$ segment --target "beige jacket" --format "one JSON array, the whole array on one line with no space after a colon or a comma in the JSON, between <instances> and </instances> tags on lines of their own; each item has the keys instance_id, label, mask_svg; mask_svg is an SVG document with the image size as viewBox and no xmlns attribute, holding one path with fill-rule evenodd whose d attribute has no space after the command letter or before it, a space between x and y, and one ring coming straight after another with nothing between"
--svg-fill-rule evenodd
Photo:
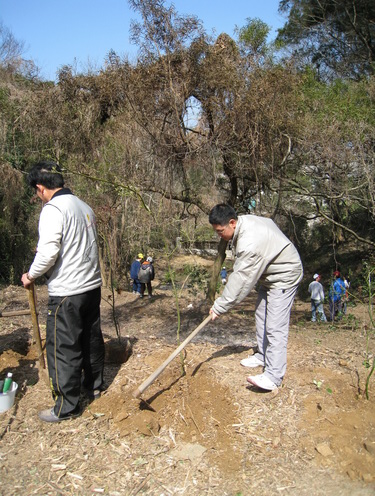
<instances>
[{"instance_id":1,"label":"beige jacket","mask_svg":"<svg viewBox=\"0 0 375 496\"><path fill-rule=\"evenodd\" d=\"M298 252L292 243L281 231L271 219L252 215L239 216L232 242L232 248L235 258L233 273L229 276L228 281L221 296L214 301L213 309L216 314L221 314L226 312L246 297L258 282L263 286L269 289L289 289L297 286L303 276L303 267Z\"/></svg>"}]
</instances>

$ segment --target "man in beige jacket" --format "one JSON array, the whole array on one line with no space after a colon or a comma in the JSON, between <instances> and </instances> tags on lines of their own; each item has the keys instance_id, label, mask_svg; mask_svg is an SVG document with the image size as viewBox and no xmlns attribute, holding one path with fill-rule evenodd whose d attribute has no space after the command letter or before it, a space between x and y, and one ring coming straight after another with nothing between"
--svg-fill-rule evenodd
<instances>
[{"instance_id":1,"label":"man in beige jacket","mask_svg":"<svg viewBox=\"0 0 375 496\"><path fill-rule=\"evenodd\" d=\"M237 216L236 211L229 205L219 204L212 209L209 216L209 222L220 237L227 241L232 240L232 247L235 257L233 269L221 296L216 299L210 311L213 320L239 303L247 296L257 283L259 283L258 296L255 312L257 345L258 349L257 353L241 361L241 365L252 368L261 366L265 369L262 374L247 377L247 381L253 385L265 390L272 390L280 386L286 371L288 338L290 313L298 285L303 276L302 264L296 248L271 219L252 215Z\"/></svg>"}]
</instances>

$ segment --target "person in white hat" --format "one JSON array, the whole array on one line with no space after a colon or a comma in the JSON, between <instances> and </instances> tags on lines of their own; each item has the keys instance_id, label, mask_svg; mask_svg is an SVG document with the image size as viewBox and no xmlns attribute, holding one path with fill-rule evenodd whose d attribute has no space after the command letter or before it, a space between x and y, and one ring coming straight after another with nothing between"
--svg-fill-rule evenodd
<instances>
[{"instance_id":1,"label":"person in white hat","mask_svg":"<svg viewBox=\"0 0 375 496\"><path fill-rule=\"evenodd\" d=\"M152 286L151 281L154 280L155 274L153 263L153 258L149 256L141 265L138 275L139 280L141 284L140 297L143 298L146 286L148 291L148 298L151 299L152 297Z\"/></svg>"},{"instance_id":2,"label":"person in white hat","mask_svg":"<svg viewBox=\"0 0 375 496\"><path fill-rule=\"evenodd\" d=\"M313 276L313 281L309 284L308 290L311 296L311 308L312 316L311 321L316 323L317 319L317 314L318 312L320 321L326 322L327 320L325 315L323 306L324 298L324 290L322 285L320 282L321 276L316 273Z\"/></svg>"}]
</instances>

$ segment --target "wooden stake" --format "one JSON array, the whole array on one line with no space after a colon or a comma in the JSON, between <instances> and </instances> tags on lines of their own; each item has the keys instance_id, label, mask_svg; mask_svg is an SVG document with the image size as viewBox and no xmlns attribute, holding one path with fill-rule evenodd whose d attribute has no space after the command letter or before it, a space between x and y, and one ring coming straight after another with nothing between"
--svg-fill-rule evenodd
<instances>
[{"instance_id":1,"label":"wooden stake","mask_svg":"<svg viewBox=\"0 0 375 496\"><path fill-rule=\"evenodd\" d=\"M10 311L0 312L0 317L10 317L26 315L30 315L30 310L17 310L13 311Z\"/></svg>"}]
</instances>

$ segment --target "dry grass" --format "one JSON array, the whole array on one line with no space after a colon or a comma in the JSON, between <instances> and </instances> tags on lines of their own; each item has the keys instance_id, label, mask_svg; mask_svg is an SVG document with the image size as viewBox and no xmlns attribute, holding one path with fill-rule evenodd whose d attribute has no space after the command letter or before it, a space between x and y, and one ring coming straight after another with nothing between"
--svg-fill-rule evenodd
<instances>
[{"instance_id":1,"label":"dry grass","mask_svg":"<svg viewBox=\"0 0 375 496\"><path fill-rule=\"evenodd\" d=\"M126 495L270 495L369 495L375 492L375 451L374 386L369 402L362 398L365 370L362 365L365 340L363 326L353 330L325 327L308 322L308 303L296 302L290 336L288 372L281 389L271 393L261 393L246 386L247 371L238 364L248 354L254 341L252 307L252 299L243 303L235 312L207 325L185 351L186 376L181 378L179 360L175 359L142 396L153 408L147 409L144 402L134 399L131 393L176 348L175 335L176 327L174 301L170 292L156 288L154 301L140 300L125 292L117 297L117 306L124 333L136 338L130 359L124 364L107 364L105 373L108 389L99 400L91 404L83 397L84 413L80 418L52 425L38 421L37 412L51 404L50 394L43 382L38 380L35 351L31 344L31 321L27 316L0 320L0 373L12 369L20 385L15 407L0 416L1 492L8 495L87 495L91 494ZM182 302L183 321L182 340L202 321L198 296L185 293ZM11 287L1 293L2 308L23 308L28 306L24 289ZM115 336L108 305L103 302L103 329L107 342ZM45 288L38 288L41 328L43 334L43 314L46 298ZM322 382L322 388L313 384L314 378Z\"/></svg>"}]
</instances>

